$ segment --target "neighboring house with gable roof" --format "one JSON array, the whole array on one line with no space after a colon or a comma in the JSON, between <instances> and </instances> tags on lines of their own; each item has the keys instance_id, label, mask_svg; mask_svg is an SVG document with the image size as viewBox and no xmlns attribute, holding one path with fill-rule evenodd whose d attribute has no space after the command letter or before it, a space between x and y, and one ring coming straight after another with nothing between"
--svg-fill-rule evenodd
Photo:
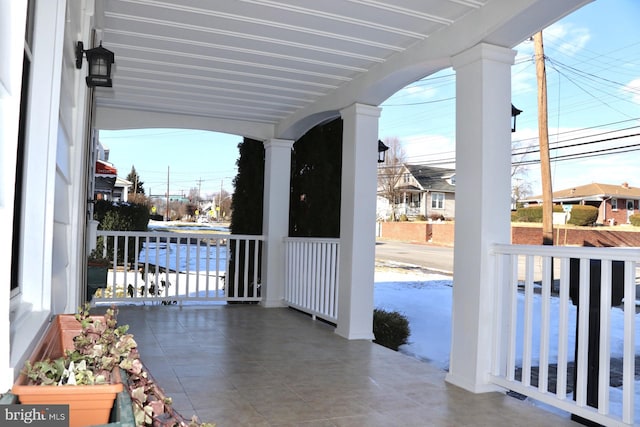
<instances>
[{"instance_id":1,"label":"neighboring house with gable roof","mask_svg":"<svg viewBox=\"0 0 640 427\"><path fill-rule=\"evenodd\" d=\"M420 216L433 219L452 219L455 215L455 169L440 168L424 165L418 165L404 164L398 174L398 179L395 185L395 201L382 202L384 207L378 210L379 216L390 217L391 209L395 211L396 218L405 214L409 219L414 219ZM381 210L387 210L387 215L380 215Z\"/></svg>"},{"instance_id":2,"label":"neighboring house with gable roof","mask_svg":"<svg viewBox=\"0 0 640 427\"><path fill-rule=\"evenodd\" d=\"M618 224L624 224L629 223L629 217L634 214L638 213L640 209L640 188L630 186L626 182L619 185L611 184L594 183L570 188L553 192L553 202L562 205L590 205L599 208L599 214L596 223L609 225ZM528 204L542 204L542 196L538 195L521 200L521 202Z\"/></svg>"}]
</instances>

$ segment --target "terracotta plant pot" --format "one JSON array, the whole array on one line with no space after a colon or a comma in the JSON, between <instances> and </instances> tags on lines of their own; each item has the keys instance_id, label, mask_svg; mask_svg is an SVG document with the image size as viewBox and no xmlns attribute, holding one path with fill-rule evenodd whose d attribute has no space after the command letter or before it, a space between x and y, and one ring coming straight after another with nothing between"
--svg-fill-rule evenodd
<instances>
[{"instance_id":1,"label":"terracotta plant pot","mask_svg":"<svg viewBox=\"0 0 640 427\"><path fill-rule=\"evenodd\" d=\"M18 396L20 403L25 404L69 404L69 427L76 427L90 426L108 423L112 407L117 394L123 390L119 367L112 372L112 384L90 385L39 386L35 385L26 385L28 380L24 375L20 376L12 388L12 393Z\"/></svg>"},{"instance_id":2,"label":"terracotta plant pot","mask_svg":"<svg viewBox=\"0 0 640 427\"><path fill-rule=\"evenodd\" d=\"M21 373L11 390L18 398L20 403L27 404L69 404L69 427L81 427L108 423L112 407L117 394L123 390L123 386L119 367L112 372L111 384L89 385L73 385L55 386L27 385L29 379ZM58 315L52 323L29 359L33 363L47 358L54 359L63 355L65 349L74 349L73 338L81 333L81 324L71 315Z\"/></svg>"}]
</instances>

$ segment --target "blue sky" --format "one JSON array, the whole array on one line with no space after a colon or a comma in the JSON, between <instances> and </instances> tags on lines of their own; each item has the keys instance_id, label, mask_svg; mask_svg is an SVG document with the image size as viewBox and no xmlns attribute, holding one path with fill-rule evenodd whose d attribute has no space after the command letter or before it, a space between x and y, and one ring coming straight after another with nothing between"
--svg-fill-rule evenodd
<instances>
[{"instance_id":1,"label":"blue sky","mask_svg":"<svg viewBox=\"0 0 640 427\"><path fill-rule=\"evenodd\" d=\"M640 133L640 27L637 23L640 16L640 2L636 0L596 0L543 31L547 69L549 138L552 158L582 153L584 157L552 162L552 177L554 191L593 182L617 184L624 182L640 187L640 140L640 136L627 136ZM120 176L125 177L134 164L148 193L162 194L166 191L167 169L170 165L170 193L188 193L189 189L201 187L202 196L219 192L221 187L230 192L236 171L237 146L242 137L194 130L143 129L132 131L101 131L100 141L110 148L110 161L116 165ZM450 68L408 86L383 103L379 127L380 139L398 138L404 148L407 162L451 167L455 148L455 75ZM518 52L512 71L512 103L523 111L517 122L517 132L512 134L513 146L526 151L537 147L537 94L532 42L526 41L515 48ZM533 163L520 178L528 182L534 194L540 194L540 165ZM516 160L536 160L538 154L518 155ZM628 146L623 153L611 154L610 148ZM569 148L557 148L567 145L575 145Z\"/></svg>"}]
</instances>

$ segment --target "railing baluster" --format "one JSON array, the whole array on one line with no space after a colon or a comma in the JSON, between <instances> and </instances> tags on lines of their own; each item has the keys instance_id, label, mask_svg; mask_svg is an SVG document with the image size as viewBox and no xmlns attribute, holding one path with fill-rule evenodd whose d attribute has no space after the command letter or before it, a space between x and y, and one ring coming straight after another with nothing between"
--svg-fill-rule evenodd
<instances>
[{"instance_id":1,"label":"railing baluster","mask_svg":"<svg viewBox=\"0 0 640 427\"><path fill-rule=\"evenodd\" d=\"M553 275L552 266L553 262L551 257L546 256L542 258L542 264L541 319L540 344L539 365L539 372L538 389L542 392L548 392L549 353L550 329L550 316L551 290Z\"/></svg>"},{"instance_id":2,"label":"railing baluster","mask_svg":"<svg viewBox=\"0 0 640 427\"><path fill-rule=\"evenodd\" d=\"M626 261L624 267L624 328L623 335L624 339L623 352L623 394L622 417L622 421L630 425L634 423L635 409L634 411L635 397L635 329L636 325L635 322L636 308L635 304L636 292L636 263L632 261Z\"/></svg>"},{"instance_id":3,"label":"railing baluster","mask_svg":"<svg viewBox=\"0 0 640 427\"><path fill-rule=\"evenodd\" d=\"M610 339L611 335L610 330L611 308L612 270L612 260L603 260L601 264L600 312L600 329L599 348L598 411L603 414L609 414L609 395L610 373Z\"/></svg>"},{"instance_id":4,"label":"railing baluster","mask_svg":"<svg viewBox=\"0 0 640 427\"><path fill-rule=\"evenodd\" d=\"M538 246L494 244L491 251L496 263L498 286L509 286L499 272L504 270L501 258L509 255L515 261L518 256L526 258L525 287L523 296L513 288L512 298L501 298L497 295L495 302L505 301L521 302L511 319L524 315L524 325L517 329L508 341L496 335L493 360L501 360L501 352L507 351L506 371L492 366L490 379L494 384L520 393L602 425L635 425L635 348L637 267L640 260L640 251L636 248L613 248ZM595 354L597 360L598 376L589 378L589 334L595 332L589 330L590 298L601 298L596 309L600 312L599 329L599 346ZM618 347L617 339L622 341L622 406L614 405L611 399L613 395L610 385L612 358L619 358L620 354L612 354ZM540 331L539 382L536 388L529 384L528 363L535 360L535 340L532 349L526 348L528 342L536 338L538 327ZM511 373L513 365L512 348L515 341L523 343L522 378L517 380ZM576 376L572 399L568 398L568 362L574 353L568 346L576 342ZM532 293L531 257L542 259L541 270L535 271L535 281L541 273L542 289L539 296ZM624 286L623 325L617 323L613 313L621 308L610 306L619 292L618 286ZM556 392L549 393L550 374L545 370L553 357L557 357ZM551 270L556 261L560 267L558 296L554 296ZM586 390L594 380L598 380L598 399L593 403ZM505 330L511 326L506 316L509 309L505 308L497 318ZM531 328L525 324L539 302L540 319L533 315ZM619 278L616 262L624 262L624 279ZM522 274L515 265L511 279L514 284ZM557 317L557 350L553 341L556 331L551 321ZM592 293L590 288L600 283L599 294ZM595 263L600 270L597 277L590 277L592 268L597 271ZM508 334L500 327L495 327L495 334ZM574 258L579 264L579 269L572 269ZM535 267L540 268L536 260Z\"/></svg>"},{"instance_id":5,"label":"railing baluster","mask_svg":"<svg viewBox=\"0 0 640 427\"><path fill-rule=\"evenodd\" d=\"M580 291L579 300L579 307L584 308L578 311L578 325L577 329L578 333L577 340L579 342L576 362L578 367L577 372L576 390L574 390L578 406L586 406L587 398L588 359L588 344L589 326L588 322L589 312L589 298L590 278L590 260L582 258L580 262L579 287Z\"/></svg>"},{"instance_id":6,"label":"railing baluster","mask_svg":"<svg viewBox=\"0 0 640 427\"><path fill-rule=\"evenodd\" d=\"M558 348L557 378L556 381L556 396L562 400L566 399L567 391L568 344L569 328L569 283L570 261L569 257L562 257L561 262L559 301L558 326L559 333Z\"/></svg>"},{"instance_id":7,"label":"railing baluster","mask_svg":"<svg viewBox=\"0 0 640 427\"><path fill-rule=\"evenodd\" d=\"M525 386L529 386L531 381L532 344L533 326L533 290L534 264L533 266L534 257L530 254L526 259L526 277L525 282L524 317L523 347L522 362L522 381Z\"/></svg>"},{"instance_id":8,"label":"railing baluster","mask_svg":"<svg viewBox=\"0 0 640 427\"><path fill-rule=\"evenodd\" d=\"M507 354L507 378L511 380L515 380L515 370L517 354L516 355L517 325L517 300L519 264L518 259L518 255L511 255L511 280L508 284L508 291L507 300L509 304L507 312L509 315L507 338L508 337L507 343L508 347Z\"/></svg>"}]
</instances>

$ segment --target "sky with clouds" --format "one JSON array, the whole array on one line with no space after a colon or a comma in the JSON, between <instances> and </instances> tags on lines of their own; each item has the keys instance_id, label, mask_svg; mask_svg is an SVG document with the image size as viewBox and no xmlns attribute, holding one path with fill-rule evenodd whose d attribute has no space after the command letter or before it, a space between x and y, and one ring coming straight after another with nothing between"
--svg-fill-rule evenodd
<instances>
[{"instance_id":1,"label":"sky with clouds","mask_svg":"<svg viewBox=\"0 0 640 427\"><path fill-rule=\"evenodd\" d=\"M547 78L549 140L551 148L553 189L558 190L595 182L614 184L625 182L640 187L640 28L636 23L640 15L640 3L636 0L597 0L543 30ZM455 75L452 69L447 69L415 83L400 91L383 103L379 134L382 139L397 138L402 145L408 162L430 164L434 166L453 167L455 159ZM533 41L526 41L515 48L517 55L512 70L512 103L524 112L517 118L517 132L512 134L514 161L523 163L524 173L518 178L529 182L533 194L540 194L540 179L538 143L537 90Z\"/></svg>"},{"instance_id":2,"label":"sky with clouds","mask_svg":"<svg viewBox=\"0 0 640 427\"><path fill-rule=\"evenodd\" d=\"M556 190L594 182L613 184L625 182L640 187L640 144L640 136L628 137L640 133L640 28L637 22L640 17L640 0L596 0L543 31L547 68L549 137L551 146L553 185ZM134 165L148 193L163 194L166 190L169 164L171 193L188 193L191 188L200 188L202 196L223 191L233 192L232 180L236 173L237 146L242 137L194 130L144 129L135 131L100 132L101 141L111 149L110 159L118 168L120 176L125 177ZM397 138L405 152L407 162L446 167L454 166L455 157L455 75L451 68L409 85L384 102L379 125L379 137L384 140ZM534 194L540 194L539 154L535 151L537 144L537 92L532 42L526 41L515 48L518 52L512 70L512 103L524 112L517 118L517 132L512 134L515 161L524 163L524 173L518 179L529 183ZM628 147L621 153L606 151L616 147ZM180 141L181 150L175 151L176 139ZM580 153L582 158L571 158Z\"/></svg>"}]
</instances>

